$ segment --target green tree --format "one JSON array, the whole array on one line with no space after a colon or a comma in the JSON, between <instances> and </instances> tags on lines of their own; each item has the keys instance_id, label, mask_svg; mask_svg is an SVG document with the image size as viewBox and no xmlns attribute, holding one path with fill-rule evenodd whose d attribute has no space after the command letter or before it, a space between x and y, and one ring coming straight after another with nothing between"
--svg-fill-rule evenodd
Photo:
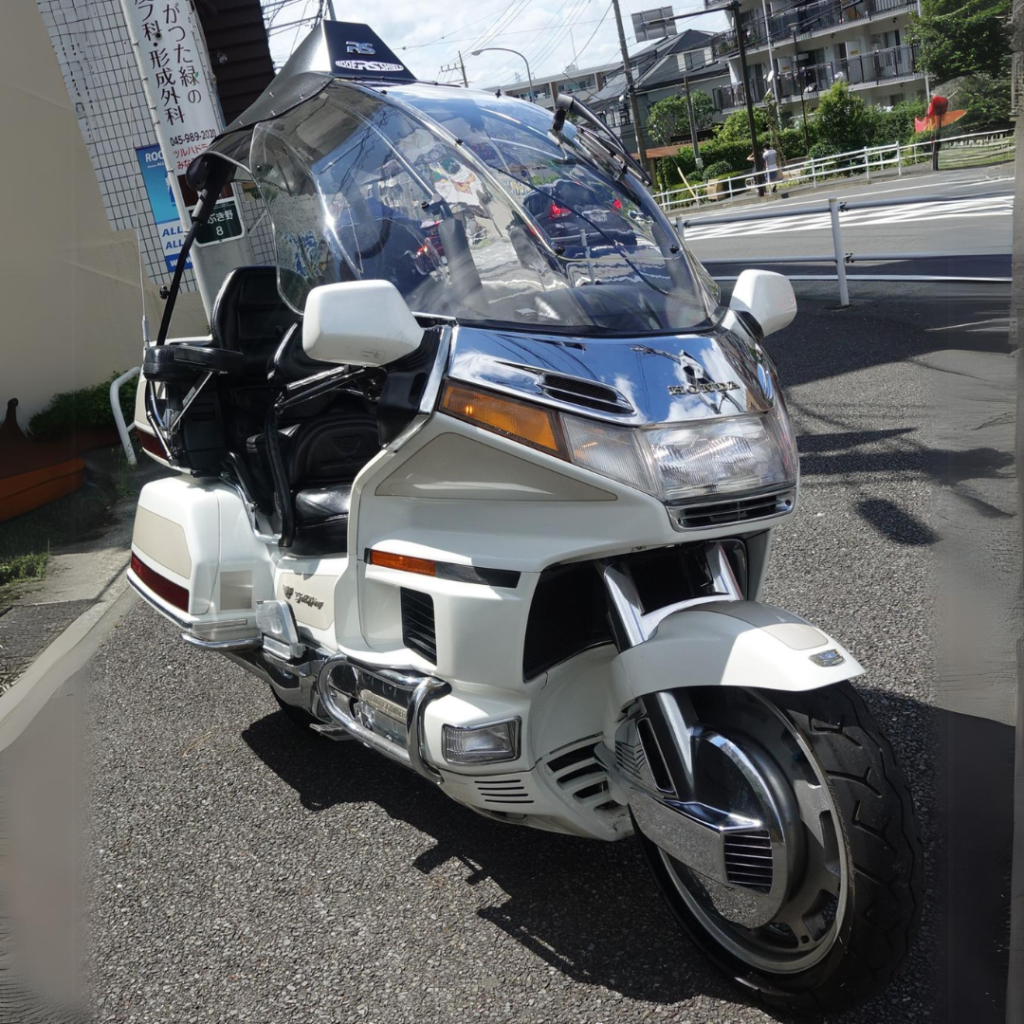
<instances>
[{"instance_id":1,"label":"green tree","mask_svg":"<svg viewBox=\"0 0 1024 1024\"><path fill-rule=\"evenodd\" d=\"M647 121L648 132L654 140L664 145L676 139L688 136L690 130L688 110L685 95L666 97L652 106ZM711 127L715 111L713 100L706 93L695 91L691 95L697 131Z\"/></svg>"},{"instance_id":2,"label":"green tree","mask_svg":"<svg viewBox=\"0 0 1024 1024\"><path fill-rule=\"evenodd\" d=\"M697 90L691 90L691 100L697 131L706 130L712 126L716 110L712 97L707 93Z\"/></svg>"},{"instance_id":3,"label":"green tree","mask_svg":"<svg viewBox=\"0 0 1024 1024\"><path fill-rule=\"evenodd\" d=\"M958 76L984 74L998 78L1007 75L1010 53L1010 42L1008 24L1011 11L1011 0L921 0L921 15L913 17L910 38L920 44L920 66L932 74L940 84Z\"/></svg>"},{"instance_id":4,"label":"green tree","mask_svg":"<svg viewBox=\"0 0 1024 1024\"><path fill-rule=\"evenodd\" d=\"M746 109L742 108L730 114L715 132L715 140L734 141L750 140L749 122ZM768 116L761 107L754 107L754 114L755 126L759 136L770 128Z\"/></svg>"},{"instance_id":5,"label":"green tree","mask_svg":"<svg viewBox=\"0 0 1024 1024\"><path fill-rule=\"evenodd\" d=\"M867 109L862 99L850 91L846 82L840 79L822 96L814 117L817 141L835 152L845 152L863 147L868 143L870 133L875 127L875 118Z\"/></svg>"},{"instance_id":6,"label":"green tree","mask_svg":"<svg viewBox=\"0 0 1024 1024\"><path fill-rule=\"evenodd\" d=\"M1011 84L1008 76L995 77L983 74L963 78L949 92L951 109L966 109L966 115L945 133L952 134L1008 128L1010 124Z\"/></svg>"}]
</instances>

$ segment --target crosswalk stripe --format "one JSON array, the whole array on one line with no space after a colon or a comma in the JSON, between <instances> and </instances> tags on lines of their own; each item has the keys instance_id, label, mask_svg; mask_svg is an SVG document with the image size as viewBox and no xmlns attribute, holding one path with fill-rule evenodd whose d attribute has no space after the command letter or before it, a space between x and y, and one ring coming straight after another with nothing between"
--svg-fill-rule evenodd
<instances>
[{"instance_id":1,"label":"crosswalk stripe","mask_svg":"<svg viewBox=\"0 0 1024 1024\"><path fill-rule=\"evenodd\" d=\"M872 227L921 221L983 217L1007 216L1012 214L1013 196L999 196L967 199L932 205L924 204L907 204L883 208L848 211L840 214L842 226L851 228ZM761 221L698 225L685 231L686 241L743 236L828 230L830 226L830 215L815 213L788 218L768 219Z\"/></svg>"}]
</instances>

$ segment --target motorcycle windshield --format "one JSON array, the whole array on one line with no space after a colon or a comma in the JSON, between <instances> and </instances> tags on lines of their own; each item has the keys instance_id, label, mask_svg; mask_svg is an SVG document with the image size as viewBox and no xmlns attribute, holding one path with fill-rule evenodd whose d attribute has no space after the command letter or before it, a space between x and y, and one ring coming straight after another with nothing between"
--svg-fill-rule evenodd
<instances>
[{"instance_id":1,"label":"motorcycle windshield","mask_svg":"<svg viewBox=\"0 0 1024 1024\"><path fill-rule=\"evenodd\" d=\"M559 136L552 134L552 113L523 101L439 87L407 86L389 88L385 94L336 81L281 118L259 124L253 134L250 167L271 214L281 295L299 313L311 288L324 284L366 278L390 280L415 312L475 323L588 333L642 333L686 330L706 320L716 304L701 267L689 258L651 197L596 136L567 123Z\"/></svg>"}]
</instances>

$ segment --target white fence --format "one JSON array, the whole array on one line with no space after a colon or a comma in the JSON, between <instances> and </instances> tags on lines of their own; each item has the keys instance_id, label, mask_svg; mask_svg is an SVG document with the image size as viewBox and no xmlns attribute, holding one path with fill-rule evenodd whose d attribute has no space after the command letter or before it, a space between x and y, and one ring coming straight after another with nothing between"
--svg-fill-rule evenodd
<instances>
[{"instance_id":1,"label":"white fence","mask_svg":"<svg viewBox=\"0 0 1024 1024\"><path fill-rule=\"evenodd\" d=\"M901 177L904 167L931 159L932 140L907 144L895 143L850 151L788 164L777 184L781 188L811 183L812 187L823 181L842 175L865 174L869 182L872 173L894 168ZM756 175L749 173L707 182L696 181L676 189L655 193L654 198L665 211L669 212L717 201L729 201L755 193L766 185L763 180L759 182ZM1008 157L1014 151L1014 137L1011 131L991 131L941 138L941 151L944 161L966 166L986 160Z\"/></svg>"}]
</instances>

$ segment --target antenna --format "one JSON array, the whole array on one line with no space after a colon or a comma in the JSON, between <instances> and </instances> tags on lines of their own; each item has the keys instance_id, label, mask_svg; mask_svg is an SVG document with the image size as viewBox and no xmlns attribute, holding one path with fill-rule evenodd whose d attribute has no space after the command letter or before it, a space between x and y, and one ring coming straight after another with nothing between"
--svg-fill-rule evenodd
<instances>
[{"instance_id":1,"label":"antenna","mask_svg":"<svg viewBox=\"0 0 1024 1024\"><path fill-rule=\"evenodd\" d=\"M136 227L139 252L140 289L142 304L142 331L144 347L150 346L150 338L148 318L146 309L145 290L145 278L143 260L143 246L141 229Z\"/></svg>"}]
</instances>

